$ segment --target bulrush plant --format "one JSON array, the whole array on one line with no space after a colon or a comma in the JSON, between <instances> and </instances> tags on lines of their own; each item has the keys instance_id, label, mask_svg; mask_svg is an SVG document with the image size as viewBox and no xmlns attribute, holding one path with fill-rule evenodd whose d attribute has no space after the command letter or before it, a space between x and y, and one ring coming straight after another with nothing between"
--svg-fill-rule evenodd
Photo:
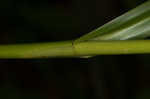
<instances>
[{"instance_id":1,"label":"bulrush plant","mask_svg":"<svg viewBox=\"0 0 150 99\"><path fill-rule=\"evenodd\" d=\"M105 24L97 29L94 30L89 33L82 36L74 40L67 41L51 42L40 43L24 44L18 44L0 45L0 58L3 59L13 59L17 58L23 59L34 58L38 58L59 57L84 57L88 56L107 55L111 55L132 54L139 54L150 53L150 40L143 40L146 38L150 36L150 1L148 1L131 10L124 14Z\"/></svg>"}]
</instances>

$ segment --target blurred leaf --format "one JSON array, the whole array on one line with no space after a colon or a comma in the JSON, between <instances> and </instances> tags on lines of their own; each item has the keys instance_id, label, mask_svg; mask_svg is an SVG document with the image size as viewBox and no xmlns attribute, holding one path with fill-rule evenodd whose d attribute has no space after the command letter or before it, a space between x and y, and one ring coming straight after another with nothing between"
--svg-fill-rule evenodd
<instances>
[{"instance_id":1,"label":"blurred leaf","mask_svg":"<svg viewBox=\"0 0 150 99\"><path fill-rule=\"evenodd\" d=\"M150 27L149 29L150 23L150 1L149 1L145 3L126 13L113 20L99 28L81 37L74 42L77 42L93 40L99 41L100 40L122 40L131 39L144 38L150 36Z\"/></svg>"}]
</instances>

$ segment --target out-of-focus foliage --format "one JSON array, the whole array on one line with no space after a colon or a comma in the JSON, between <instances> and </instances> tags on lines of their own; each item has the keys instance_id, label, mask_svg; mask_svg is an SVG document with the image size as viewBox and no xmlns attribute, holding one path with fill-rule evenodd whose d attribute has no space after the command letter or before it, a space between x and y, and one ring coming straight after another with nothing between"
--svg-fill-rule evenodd
<instances>
[{"instance_id":1,"label":"out-of-focus foliage","mask_svg":"<svg viewBox=\"0 0 150 99\"><path fill-rule=\"evenodd\" d=\"M126 13L102 26L97 29L93 31L88 34L85 35L78 39L77 38L77 42L79 42L91 40L97 41L104 40L120 40L135 39L144 38L150 36L149 24L150 22L150 10L149 5L150 7L150 1L149 1L145 3Z\"/></svg>"}]
</instances>

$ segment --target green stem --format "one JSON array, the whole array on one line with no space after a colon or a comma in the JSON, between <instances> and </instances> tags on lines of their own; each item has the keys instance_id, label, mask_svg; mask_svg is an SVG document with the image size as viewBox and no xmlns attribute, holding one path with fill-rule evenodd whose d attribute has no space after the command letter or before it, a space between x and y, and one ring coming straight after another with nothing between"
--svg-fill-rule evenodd
<instances>
[{"instance_id":1,"label":"green stem","mask_svg":"<svg viewBox=\"0 0 150 99\"><path fill-rule=\"evenodd\" d=\"M72 41L65 41L63 42L41 43L26 44L22 44L8 45L0 45L0 58L6 58L4 59L9 58L38 58L55 57L68 57L73 56L74 53L72 47Z\"/></svg>"},{"instance_id":2,"label":"green stem","mask_svg":"<svg viewBox=\"0 0 150 99\"><path fill-rule=\"evenodd\" d=\"M150 53L150 40L130 40L126 41L92 41L76 43L73 45L72 41L59 42L49 43L40 43L26 44L8 45L0 45L0 58L6 59L11 58L34 58L59 57L72 57L83 56L102 55L109 55L128 54L139 54Z\"/></svg>"},{"instance_id":3,"label":"green stem","mask_svg":"<svg viewBox=\"0 0 150 99\"><path fill-rule=\"evenodd\" d=\"M125 41L97 41L99 42L94 41L90 41L86 42L76 43L75 47L76 51L77 54L82 56L86 56L101 55L111 55L128 54L139 54L150 53L150 40L129 40Z\"/></svg>"}]
</instances>

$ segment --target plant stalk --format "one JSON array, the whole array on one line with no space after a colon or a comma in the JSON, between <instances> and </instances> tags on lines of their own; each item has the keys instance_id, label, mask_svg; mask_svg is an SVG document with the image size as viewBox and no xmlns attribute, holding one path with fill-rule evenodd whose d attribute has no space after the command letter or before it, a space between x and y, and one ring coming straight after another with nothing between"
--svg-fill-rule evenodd
<instances>
[{"instance_id":1,"label":"plant stalk","mask_svg":"<svg viewBox=\"0 0 150 99\"><path fill-rule=\"evenodd\" d=\"M131 54L141 54L150 53L150 40L129 40L127 41L91 41L76 43L74 45L73 41L58 42L46 43L41 43L25 44L7 45L0 45L0 58L3 59L15 59L19 58L23 59L30 58L39 58L58 57L76 57L83 56L108 55L112 55Z\"/></svg>"},{"instance_id":2,"label":"plant stalk","mask_svg":"<svg viewBox=\"0 0 150 99\"><path fill-rule=\"evenodd\" d=\"M97 41L99 42L95 41L90 41L86 42L76 43L75 48L76 53L81 56L86 56L103 55L113 55L130 54L141 54L150 53L150 40L123 40L121 41Z\"/></svg>"},{"instance_id":3,"label":"plant stalk","mask_svg":"<svg viewBox=\"0 0 150 99\"><path fill-rule=\"evenodd\" d=\"M24 44L20 44L4 45L0 45L0 58L5 59L20 58L18 59L22 58L24 59L28 58L26 59L33 58L40 58L57 57L70 57L74 55L72 44L72 41L65 41L63 42L56 42L44 43L40 43Z\"/></svg>"}]
</instances>

